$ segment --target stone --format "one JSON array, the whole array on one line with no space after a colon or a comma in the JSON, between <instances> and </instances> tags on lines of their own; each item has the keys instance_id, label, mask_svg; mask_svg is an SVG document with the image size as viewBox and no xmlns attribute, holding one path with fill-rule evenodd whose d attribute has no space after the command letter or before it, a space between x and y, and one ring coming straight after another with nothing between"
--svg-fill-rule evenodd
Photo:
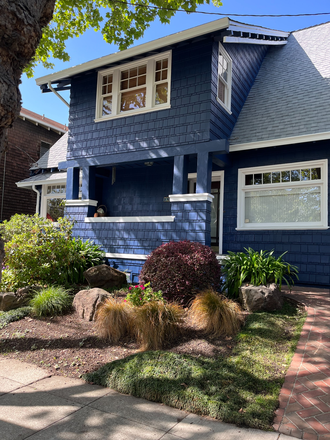
<instances>
[{"instance_id":1,"label":"stone","mask_svg":"<svg viewBox=\"0 0 330 440\"><path fill-rule=\"evenodd\" d=\"M80 318L85 319L83 320L91 321L95 320L95 315L99 307L106 299L111 296L104 290L100 288L91 288L93 289L79 291L75 296L73 303L73 306Z\"/></svg>"},{"instance_id":2,"label":"stone","mask_svg":"<svg viewBox=\"0 0 330 440\"><path fill-rule=\"evenodd\" d=\"M105 264L95 266L88 269L83 273L88 283L91 288L98 287L105 289L114 288L119 288L127 284L126 278L126 274Z\"/></svg>"},{"instance_id":3,"label":"stone","mask_svg":"<svg viewBox=\"0 0 330 440\"><path fill-rule=\"evenodd\" d=\"M33 295L33 293L42 289L42 287L38 286L30 286L18 289L16 293L12 292L0 292L0 310L7 311L18 308L28 305Z\"/></svg>"},{"instance_id":4,"label":"stone","mask_svg":"<svg viewBox=\"0 0 330 440\"><path fill-rule=\"evenodd\" d=\"M277 284L273 283L266 286L256 286L247 284L243 285L240 289L240 300L242 304L245 309L251 312L260 311L273 311L281 309L283 305L283 296Z\"/></svg>"}]
</instances>

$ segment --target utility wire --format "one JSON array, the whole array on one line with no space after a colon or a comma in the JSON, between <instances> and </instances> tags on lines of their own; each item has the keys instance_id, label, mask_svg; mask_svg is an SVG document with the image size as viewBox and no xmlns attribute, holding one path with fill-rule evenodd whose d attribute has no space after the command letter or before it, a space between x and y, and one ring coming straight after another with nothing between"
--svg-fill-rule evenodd
<instances>
[{"instance_id":1,"label":"utility wire","mask_svg":"<svg viewBox=\"0 0 330 440\"><path fill-rule=\"evenodd\" d=\"M127 1L114 0L113 3L119 3L128 5L136 7L136 6L149 9L154 9L159 10L180 12L202 14L207 15L226 16L249 17L272 17L276 18L283 17L298 17L315 16L330 15L330 12L309 13L293 14L250 14L224 13L201 11L191 11L183 9L179 9L168 7L152 6L144 4L125 2Z\"/></svg>"}]
</instances>

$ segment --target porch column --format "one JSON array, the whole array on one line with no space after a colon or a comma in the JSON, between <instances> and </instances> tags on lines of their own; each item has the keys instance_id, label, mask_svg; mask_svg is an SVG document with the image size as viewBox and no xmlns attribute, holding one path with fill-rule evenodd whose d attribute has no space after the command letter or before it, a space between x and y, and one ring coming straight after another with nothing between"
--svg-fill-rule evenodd
<instances>
[{"instance_id":1,"label":"porch column","mask_svg":"<svg viewBox=\"0 0 330 440\"><path fill-rule=\"evenodd\" d=\"M69 167L67 170L67 174L66 195L66 199L69 200L73 200L78 199L79 193L79 168L77 167Z\"/></svg>"},{"instance_id":2,"label":"porch column","mask_svg":"<svg viewBox=\"0 0 330 440\"><path fill-rule=\"evenodd\" d=\"M82 199L89 199L94 200L95 198L95 178L96 180L95 171L95 167L91 166L87 166L82 168Z\"/></svg>"},{"instance_id":3,"label":"porch column","mask_svg":"<svg viewBox=\"0 0 330 440\"><path fill-rule=\"evenodd\" d=\"M188 160L188 156L180 155L182 156L174 156L173 180L172 194L186 194L187 192L188 177L187 166Z\"/></svg>"},{"instance_id":4,"label":"porch column","mask_svg":"<svg viewBox=\"0 0 330 440\"><path fill-rule=\"evenodd\" d=\"M208 152L200 152L197 156L197 174L196 193L211 193L212 166L212 155Z\"/></svg>"}]
</instances>

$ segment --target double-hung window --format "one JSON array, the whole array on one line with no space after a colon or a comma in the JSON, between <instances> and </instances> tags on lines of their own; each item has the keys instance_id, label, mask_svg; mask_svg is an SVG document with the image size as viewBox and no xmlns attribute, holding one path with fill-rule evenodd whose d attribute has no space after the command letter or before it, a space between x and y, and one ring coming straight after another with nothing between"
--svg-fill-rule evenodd
<instances>
[{"instance_id":1,"label":"double-hung window","mask_svg":"<svg viewBox=\"0 0 330 440\"><path fill-rule=\"evenodd\" d=\"M221 44L219 42L218 57L218 70L217 93L217 98L219 103L229 112L231 111L231 98L232 76L232 61L229 55Z\"/></svg>"},{"instance_id":2,"label":"double-hung window","mask_svg":"<svg viewBox=\"0 0 330 440\"><path fill-rule=\"evenodd\" d=\"M97 100L96 111L96 121L156 110L170 107L170 101L171 59L171 52L166 52L154 57L146 58L137 62L122 65L100 72L98 76Z\"/></svg>"},{"instance_id":3,"label":"double-hung window","mask_svg":"<svg viewBox=\"0 0 330 440\"><path fill-rule=\"evenodd\" d=\"M238 169L238 221L237 228L242 230L247 229L320 229L328 227L327 193L328 183L327 184L328 160L295 163L253 168Z\"/></svg>"}]
</instances>

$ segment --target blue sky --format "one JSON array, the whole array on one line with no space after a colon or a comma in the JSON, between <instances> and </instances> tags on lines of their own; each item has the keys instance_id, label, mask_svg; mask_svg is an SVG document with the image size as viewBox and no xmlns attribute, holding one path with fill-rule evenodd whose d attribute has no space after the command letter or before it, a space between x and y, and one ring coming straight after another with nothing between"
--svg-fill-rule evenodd
<instances>
[{"instance_id":1,"label":"blue sky","mask_svg":"<svg viewBox=\"0 0 330 440\"><path fill-rule=\"evenodd\" d=\"M329 0L278 0L274 1L258 0L223 0L223 6L217 8L212 5L203 5L199 7L199 11L216 12L230 17L234 20L242 22L280 30L292 31L330 21L330 15L307 17L282 17L278 18L233 16L232 14L296 14L326 12L330 12L330 5ZM42 94L39 88L35 83L36 78L80 64L118 51L117 46L107 44L103 39L101 34L93 31L89 31L81 37L70 40L67 45L71 60L65 63L55 60L55 68L51 70L39 66L35 71L34 78L29 79L23 73L21 88L23 107L64 124L68 124L68 108L52 93ZM183 30L221 18L213 15L189 14L178 12L169 25L163 25L158 22L154 22L147 31L142 39L138 40L135 45L147 42ZM61 93L65 99L69 100L69 93Z\"/></svg>"}]
</instances>

